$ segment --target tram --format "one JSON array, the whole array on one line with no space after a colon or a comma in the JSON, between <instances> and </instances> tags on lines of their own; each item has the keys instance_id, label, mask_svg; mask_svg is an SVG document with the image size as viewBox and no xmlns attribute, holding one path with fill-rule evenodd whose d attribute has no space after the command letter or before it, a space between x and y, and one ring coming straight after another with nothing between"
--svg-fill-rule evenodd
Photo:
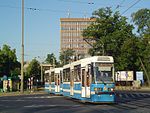
<instances>
[{"instance_id":1,"label":"tram","mask_svg":"<svg viewBox=\"0 0 150 113\"><path fill-rule=\"evenodd\" d=\"M64 68L54 68L50 70L49 75L49 92L55 94L62 94L62 69Z\"/></svg>"},{"instance_id":2,"label":"tram","mask_svg":"<svg viewBox=\"0 0 150 113\"><path fill-rule=\"evenodd\" d=\"M115 101L115 95L114 90L115 86L114 79L114 61L112 56L92 56L94 57L85 58L71 63L63 66L58 72L56 75L52 74L56 68L50 71L51 74L50 75L51 80L50 81L50 92L55 93L55 94L58 93L63 95L69 97L80 100L84 102L101 103L114 103ZM55 90L58 89L60 90ZM58 81L59 79L59 83Z\"/></svg>"},{"instance_id":3,"label":"tram","mask_svg":"<svg viewBox=\"0 0 150 113\"><path fill-rule=\"evenodd\" d=\"M50 88L49 80L49 76L50 70L46 70L45 73L44 79L45 77L44 84L44 88L45 92L50 93L49 86Z\"/></svg>"},{"instance_id":4,"label":"tram","mask_svg":"<svg viewBox=\"0 0 150 113\"><path fill-rule=\"evenodd\" d=\"M115 94L114 92L115 84L113 80L114 76L114 62L113 57L109 56L93 56L93 57L82 59L72 63L64 66L63 69L63 95L66 96L67 96L84 101L93 102L112 102L112 104L115 100Z\"/></svg>"}]
</instances>

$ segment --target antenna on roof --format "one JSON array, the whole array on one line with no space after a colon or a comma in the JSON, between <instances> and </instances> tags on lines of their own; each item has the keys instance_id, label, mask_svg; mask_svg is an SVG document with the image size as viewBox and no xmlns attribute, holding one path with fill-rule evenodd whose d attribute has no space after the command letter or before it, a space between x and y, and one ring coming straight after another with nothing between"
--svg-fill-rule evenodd
<instances>
[{"instance_id":1,"label":"antenna on roof","mask_svg":"<svg viewBox=\"0 0 150 113\"><path fill-rule=\"evenodd\" d=\"M70 10L68 8L68 12L67 15L69 19L70 17Z\"/></svg>"}]
</instances>

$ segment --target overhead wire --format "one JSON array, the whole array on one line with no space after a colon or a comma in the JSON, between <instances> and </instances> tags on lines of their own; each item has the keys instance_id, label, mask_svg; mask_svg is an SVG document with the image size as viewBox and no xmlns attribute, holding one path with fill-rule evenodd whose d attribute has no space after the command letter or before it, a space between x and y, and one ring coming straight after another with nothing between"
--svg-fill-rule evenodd
<instances>
[{"instance_id":1,"label":"overhead wire","mask_svg":"<svg viewBox=\"0 0 150 113\"><path fill-rule=\"evenodd\" d=\"M45 11L54 13L58 12L56 13L67 13L67 11L61 10L47 9L40 8L30 7L23 7L27 10L38 11ZM5 7L10 8L21 9L21 7L12 6L8 5L0 5L0 7ZM82 14L82 15L86 13L82 12L80 12L72 11L72 13L77 14ZM86 14L88 14L87 12Z\"/></svg>"},{"instance_id":2,"label":"overhead wire","mask_svg":"<svg viewBox=\"0 0 150 113\"><path fill-rule=\"evenodd\" d=\"M122 4L126 1L124 0L123 0L119 3L121 4L118 4L114 10L114 11L120 8L121 6L122 8Z\"/></svg>"},{"instance_id":3,"label":"overhead wire","mask_svg":"<svg viewBox=\"0 0 150 113\"><path fill-rule=\"evenodd\" d=\"M124 11L120 14L123 15L125 13L131 8L141 1L142 0L137 0L135 3L130 6Z\"/></svg>"},{"instance_id":4,"label":"overhead wire","mask_svg":"<svg viewBox=\"0 0 150 113\"><path fill-rule=\"evenodd\" d=\"M67 2L80 4L94 4L94 2L90 1L92 2L86 2L74 0L69 1L71 0L58 0L56 1Z\"/></svg>"}]
</instances>

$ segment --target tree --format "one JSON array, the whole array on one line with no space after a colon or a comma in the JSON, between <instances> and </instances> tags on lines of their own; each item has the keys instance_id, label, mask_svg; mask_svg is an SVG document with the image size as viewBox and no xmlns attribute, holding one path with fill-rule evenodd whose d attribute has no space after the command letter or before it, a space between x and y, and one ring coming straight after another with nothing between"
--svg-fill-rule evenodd
<instances>
[{"instance_id":1,"label":"tree","mask_svg":"<svg viewBox=\"0 0 150 113\"><path fill-rule=\"evenodd\" d=\"M27 68L27 73L28 77L31 77L32 76L38 79L40 79L40 75L41 69L40 71L41 67L40 69L40 63L35 59L33 59L30 63L28 67Z\"/></svg>"},{"instance_id":2,"label":"tree","mask_svg":"<svg viewBox=\"0 0 150 113\"><path fill-rule=\"evenodd\" d=\"M140 59L139 60L142 66L144 66L142 70L145 70L145 74L143 74L148 76L146 77L144 76L147 81L148 77L149 77L150 80L150 70L149 72L150 68L150 9L144 8L146 9L141 9L136 12L132 14L132 19L134 23L138 28L137 32L140 34L140 43L141 41L139 48L140 46L141 51L138 53L140 53L139 56Z\"/></svg>"},{"instance_id":3,"label":"tree","mask_svg":"<svg viewBox=\"0 0 150 113\"><path fill-rule=\"evenodd\" d=\"M3 75L7 75L8 77L12 75L14 76L14 74L17 75L17 77L19 73L20 75L20 73L19 69L20 69L20 64L17 60L16 54L16 50L14 49L11 50L11 47L7 45L3 45L2 49L0 49L0 76L2 77ZM15 68L18 68L18 69L19 70L14 73L15 70L18 70Z\"/></svg>"},{"instance_id":4,"label":"tree","mask_svg":"<svg viewBox=\"0 0 150 113\"><path fill-rule=\"evenodd\" d=\"M118 65L119 69L117 70L133 70L135 73L137 70L141 70L141 65L139 59L141 49L140 47L140 43L141 45L140 39L139 39L136 37L129 39L125 41L121 49L121 53L119 57L120 62L118 63L119 67Z\"/></svg>"},{"instance_id":5,"label":"tree","mask_svg":"<svg viewBox=\"0 0 150 113\"><path fill-rule=\"evenodd\" d=\"M138 33L140 33L140 35L149 34L150 36L150 9L144 8L146 9L141 9L136 12L132 14L132 19L135 24L136 26L137 24L138 30L137 29Z\"/></svg>"},{"instance_id":6,"label":"tree","mask_svg":"<svg viewBox=\"0 0 150 113\"><path fill-rule=\"evenodd\" d=\"M119 56L120 58L121 53L121 49L125 41L134 37L134 34L132 33L133 27L132 25L128 24L127 19L126 17L120 15L119 12L117 12L113 13L111 9L107 7L108 8L102 8L97 10L93 12L92 16L96 21L91 24L88 28L84 30L82 36L83 34L84 39L89 39L89 38L95 41L95 43L93 43L93 48L90 49L89 53L92 55L110 55L114 57L115 61L115 65L117 70L119 69L119 65L118 64L120 61Z\"/></svg>"},{"instance_id":7,"label":"tree","mask_svg":"<svg viewBox=\"0 0 150 113\"><path fill-rule=\"evenodd\" d=\"M51 64L52 65L56 65L57 62L56 59L55 55L52 53L51 54L47 54L47 58L46 58L45 62Z\"/></svg>"},{"instance_id":8,"label":"tree","mask_svg":"<svg viewBox=\"0 0 150 113\"><path fill-rule=\"evenodd\" d=\"M60 57L59 58L61 62L62 65L69 64L69 63L72 59L72 58L74 55L75 51L71 49L67 49L67 50L62 52L61 54L60 52Z\"/></svg>"}]
</instances>

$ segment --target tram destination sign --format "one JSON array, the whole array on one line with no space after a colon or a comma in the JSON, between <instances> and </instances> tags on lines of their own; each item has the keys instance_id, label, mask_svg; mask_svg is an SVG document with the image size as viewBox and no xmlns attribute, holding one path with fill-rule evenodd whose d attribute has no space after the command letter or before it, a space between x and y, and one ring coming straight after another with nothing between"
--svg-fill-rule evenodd
<instances>
[{"instance_id":1,"label":"tram destination sign","mask_svg":"<svg viewBox=\"0 0 150 113\"><path fill-rule=\"evenodd\" d=\"M106 63L100 63L96 64L97 66L104 67L112 67L113 65L114 64Z\"/></svg>"}]
</instances>

